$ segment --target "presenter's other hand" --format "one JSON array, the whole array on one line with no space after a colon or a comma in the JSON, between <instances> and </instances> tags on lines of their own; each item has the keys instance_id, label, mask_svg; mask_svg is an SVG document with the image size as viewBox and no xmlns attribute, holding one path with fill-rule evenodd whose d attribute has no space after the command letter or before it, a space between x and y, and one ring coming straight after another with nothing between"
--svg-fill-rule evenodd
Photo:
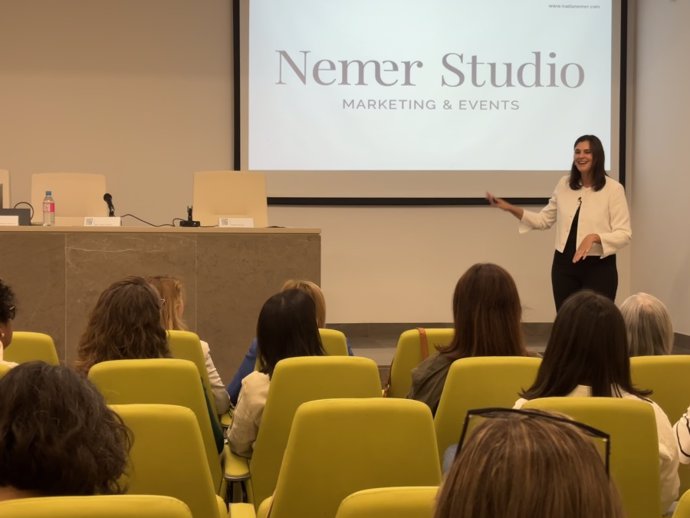
<instances>
[{"instance_id":1,"label":"presenter's other hand","mask_svg":"<svg viewBox=\"0 0 690 518\"><path fill-rule=\"evenodd\" d=\"M587 257L591 248L594 243L599 243L601 242L600 238L598 234L588 234L582 241L576 251L572 261L575 263L582 260Z\"/></svg>"},{"instance_id":2,"label":"presenter's other hand","mask_svg":"<svg viewBox=\"0 0 690 518\"><path fill-rule=\"evenodd\" d=\"M509 203L503 199L496 197L492 194L486 191L486 198L490 205L511 213L514 216L521 221L523 214L523 209L515 206Z\"/></svg>"},{"instance_id":3,"label":"presenter's other hand","mask_svg":"<svg viewBox=\"0 0 690 518\"><path fill-rule=\"evenodd\" d=\"M491 206L497 207L503 210L507 210L509 205L506 201L501 198L497 198L492 194L487 191L485 196L487 200Z\"/></svg>"}]
</instances>

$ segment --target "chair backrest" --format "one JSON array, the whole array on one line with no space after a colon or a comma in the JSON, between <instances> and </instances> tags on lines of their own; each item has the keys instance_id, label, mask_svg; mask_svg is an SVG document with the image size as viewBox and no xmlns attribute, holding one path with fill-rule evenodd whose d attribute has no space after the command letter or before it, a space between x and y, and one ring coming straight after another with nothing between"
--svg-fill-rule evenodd
<instances>
[{"instance_id":1,"label":"chair backrest","mask_svg":"<svg viewBox=\"0 0 690 518\"><path fill-rule=\"evenodd\" d=\"M0 202L1 200L0 208L11 208L10 201L10 175L8 170L0 169Z\"/></svg>"},{"instance_id":2,"label":"chair backrest","mask_svg":"<svg viewBox=\"0 0 690 518\"><path fill-rule=\"evenodd\" d=\"M346 335L342 332L337 330L331 329L320 328L319 332L323 347L325 351L328 355L336 355L346 356L348 355L347 340Z\"/></svg>"},{"instance_id":3,"label":"chair backrest","mask_svg":"<svg viewBox=\"0 0 690 518\"><path fill-rule=\"evenodd\" d=\"M395 487L368 489L356 492L346 497L341 503L336 514L336 518L433 518L438 490L438 486L419 486L417 487Z\"/></svg>"},{"instance_id":4,"label":"chair backrest","mask_svg":"<svg viewBox=\"0 0 690 518\"><path fill-rule=\"evenodd\" d=\"M431 486L440 484L440 464L436 454L432 416L429 407L415 400L378 398L334 399L312 401L302 404L296 413L273 497L261 504L259 515L270 503L272 518L296 517L305 518L321 518L334 516L341 501L350 494L363 489L398 486Z\"/></svg>"},{"instance_id":5,"label":"chair backrest","mask_svg":"<svg viewBox=\"0 0 690 518\"><path fill-rule=\"evenodd\" d=\"M193 194L193 200L194 218L200 221L202 225L217 225L220 216L252 217L256 228L268 227L266 187L264 174L258 173L242 173L234 171L203 171L194 173Z\"/></svg>"},{"instance_id":6,"label":"chair backrest","mask_svg":"<svg viewBox=\"0 0 690 518\"><path fill-rule=\"evenodd\" d=\"M390 369L390 384L387 391L388 397L396 397L405 398L411 389L411 371L424 359L420 339L421 335L419 329L412 329L403 332L399 337ZM437 347L449 345L454 335L454 328L425 328L429 357L438 353Z\"/></svg>"},{"instance_id":7,"label":"chair backrest","mask_svg":"<svg viewBox=\"0 0 690 518\"><path fill-rule=\"evenodd\" d=\"M10 345L4 351L4 360L19 363L24 363L30 361L40 360L51 365L59 365L59 360L54 342L50 335L43 333L23 331L15 331Z\"/></svg>"},{"instance_id":8,"label":"chair backrest","mask_svg":"<svg viewBox=\"0 0 690 518\"><path fill-rule=\"evenodd\" d=\"M220 512L224 504L215 493L210 472L205 457L204 446L196 419L192 411L187 408L173 405L125 404L111 407L122 417L124 422L132 432L134 439L129 457L130 461L124 480L128 494L142 494L163 495L176 498L188 505L194 518L225 518Z\"/></svg>"},{"instance_id":9,"label":"chair backrest","mask_svg":"<svg viewBox=\"0 0 690 518\"><path fill-rule=\"evenodd\" d=\"M194 332L178 330L168 330L167 332L169 349L173 358L188 360L194 363L201 378L206 396L214 411L214 415L218 415L215 400L211 386L203 352L199 336Z\"/></svg>"},{"instance_id":10,"label":"chair backrest","mask_svg":"<svg viewBox=\"0 0 690 518\"><path fill-rule=\"evenodd\" d=\"M32 177L31 190L31 202L34 208L33 223L42 223L42 203L46 190L51 190L55 203L56 212L55 225L71 225L82 226L84 216L108 216L107 204L103 201L103 196L106 192L106 176L101 174L79 173L33 173Z\"/></svg>"},{"instance_id":11,"label":"chair backrest","mask_svg":"<svg viewBox=\"0 0 690 518\"><path fill-rule=\"evenodd\" d=\"M210 471L215 488L219 489L222 484L222 475L220 461L216 446L200 377L196 366L188 360L174 359L133 359L131 360L115 360L98 363L89 370L88 378L96 385L108 404L159 404L178 405L191 409L197 419L204 445Z\"/></svg>"},{"instance_id":12,"label":"chair backrest","mask_svg":"<svg viewBox=\"0 0 690 518\"><path fill-rule=\"evenodd\" d=\"M325 353L330 356L345 356L349 355L347 340L346 335L340 331L323 328L319 328L319 333ZM255 370L260 370L262 364L260 355L259 355L257 350L257 354L255 362Z\"/></svg>"},{"instance_id":13,"label":"chair backrest","mask_svg":"<svg viewBox=\"0 0 690 518\"><path fill-rule=\"evenodd\" d=\"M610 474L620 494L625 516L629 518L647 518L661 515L659 475L659 446L654 411L650 404L639 400L605 397L550 397L529 401L522 407L559 412L608 433L611 441Z\"/></svg>"},{"instance_id":14,"label":"chair backrest","mask_svg":"<svg viewBox=\"0 0 690 518\"><path fill-rule=\"evenodd\" d=\"M377 365L373 360L361 357L339 356L308 356L283 359L277 364L272 377L266 403L250 463L251 485L254 503L257 507L262 500L271 495L274 490L294 416L299 406L305 402L319 399L334 398L363 398L380 397L380 378Z\"/></svg>"},{"instance_id":15,"label":"chair backrest","mask_svg":"<svg viewBox=\"0 0 690 518\"><path fill-rule=\"evenodd\" d=\"M9 365L5 363L0 362L0 378L2 378L12 367Z\"/></svg>"},{"instance_id":16,"label":"chair backrest","mask_svg":"<svg viewBox=\"0 0 690 518\"><path fill-rule=\"evenodd\" d=\"M690 518L690 489L681 494L681 496L673 513L672 518Z\"/></svg>"},{"instance_id":17,"label":"chair backrest","mask_svg":"<svg viewBox=\"0 0 690 518\"><path fill-rule=\"evenodd\" d=\"M664 355L662 356L642 356L630 358L631 375L634 386L639 388L653 390L650 398L658 404L670 419L671 423L675 423L687 410L690 405L690 355ZM690 490L690 465L681 464L679 468L680 486L680 493Z\"/></svg>"},{"instance_id":18,"label":"chair backrest","mask_svg":"<svg viewBox=\"0 0 690 518\"><path fill-rule=\"evenodd\" d=\"M440 458L450 445L458 442L466 414L469 409L492 407L512 407L519 397L519 392L530 387L535 379L541 362L539 358L510 356L512 357L475 357L456 360L450 367L434 419Z\"/></svg>"},{"instance_id":19,"label":"chair backrest","mask_svg":"<svg viewBox=\"0 0 690 518\"><path fill-rule=\"evenodd\" d=\"M178 518L192 518L191 511L185 503L175 498L165 496L149 495L97 495L95 496L73 496L22 498L0 502L0 515L4 518Z\"/></svg>"}]
</instances>

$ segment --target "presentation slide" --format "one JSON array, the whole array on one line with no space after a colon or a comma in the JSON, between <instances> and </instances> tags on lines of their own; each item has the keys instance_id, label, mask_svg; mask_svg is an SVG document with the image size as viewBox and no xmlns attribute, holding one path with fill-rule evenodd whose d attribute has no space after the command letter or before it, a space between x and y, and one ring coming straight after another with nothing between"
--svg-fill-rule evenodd
<instances>
[{"instance_id":1,"label":"presentation slide","mask_svg":"<svg viewBox=\"0 0 690 518\"><path fill-rule=\"evenodd\" d=\"M270 172L426 173L552 172L561 174L569 168L573 141L582 133L600 136L607 153L607 170L612 168L612 143L617 137L618 105L614 9L611 0L572 2L533 0L248 0L243 5L244 104L243 169ZM552 189L557 175L547 180Z\"/></svg>"}]
</instances>

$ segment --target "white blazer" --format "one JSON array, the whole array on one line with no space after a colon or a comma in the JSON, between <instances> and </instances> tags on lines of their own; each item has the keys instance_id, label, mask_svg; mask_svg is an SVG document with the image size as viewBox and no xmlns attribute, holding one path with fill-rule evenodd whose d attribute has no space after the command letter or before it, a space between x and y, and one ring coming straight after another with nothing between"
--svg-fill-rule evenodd
<instances>
[{"instance_id":1,"label":"white blazer","mask_svg":"<svg viewBox=\"0 0 690 518\"><path fill-rule=\"evenodd\" d=\"M519 232L525 233L533 229L542 230L549 228L557 222L555 247L560 253L564 250L572 222L579 206L580 210L576 240L576 248L588 234L599 234L602 244L594 243L588 255L604 257L614 254L631 241L631 230L629 213L623 185L608 176L604 187L598 192L589 187L583 187L578 190L571 189L568 182L570 176L565 176L560 179L547 205L538 213L525 210L520 223Z\"/></svg>"}]
</instances>

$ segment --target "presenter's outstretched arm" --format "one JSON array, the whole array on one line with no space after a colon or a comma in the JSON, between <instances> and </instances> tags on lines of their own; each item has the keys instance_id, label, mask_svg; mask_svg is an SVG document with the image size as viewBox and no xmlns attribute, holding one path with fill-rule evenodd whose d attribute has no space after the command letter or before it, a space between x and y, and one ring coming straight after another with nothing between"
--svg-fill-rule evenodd
<instances>
[{"instance_id":1,"label":"presenter's outstretched arm","mask_svg":"<svg viewBox=\"0 0 690 518\"><path fill-rule=\"evenodd\" d=\"M521 208L511 204L501 198L498 198L491 194L492 193L486 192L486 198L491 206L499 208L510 213L514 216L519 220L522 220L524 210Z\"/></svg>"}]
</instances>

